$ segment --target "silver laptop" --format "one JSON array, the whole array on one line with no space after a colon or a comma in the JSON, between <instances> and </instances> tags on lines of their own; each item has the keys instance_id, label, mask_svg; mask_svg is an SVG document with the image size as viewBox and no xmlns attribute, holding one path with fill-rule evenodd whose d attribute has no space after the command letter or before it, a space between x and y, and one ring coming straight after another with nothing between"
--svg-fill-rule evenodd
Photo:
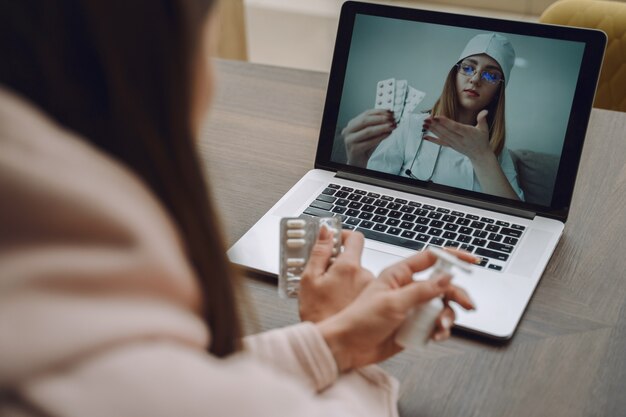
<instances>
[{"instance_id":1,"label":"silver laptop","mask_svg":"<svg viewBox=\"0 0 626 417\"><path fill-rule=\"evenodd\" d=\"M287 216L341 216L345 228L359 231L367 237L361 263L376 274L389 265L430 246L462 248L483 259L470 275L458 274L455 282L466 289L478 307L473 313L457 309L457 327L502 341L511 338L564 229L606 42L604 32L475 17L347 1L342 8L315 165L294 187L269 210L228 252L231 261L254 271L275 275L278 271L279 220Z\"/></svg>"}]
</instances>

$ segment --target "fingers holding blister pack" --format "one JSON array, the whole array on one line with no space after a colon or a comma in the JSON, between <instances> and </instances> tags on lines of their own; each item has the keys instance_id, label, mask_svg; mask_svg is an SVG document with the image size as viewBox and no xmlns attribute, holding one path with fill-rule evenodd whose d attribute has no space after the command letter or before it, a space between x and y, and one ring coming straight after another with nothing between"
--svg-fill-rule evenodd
<instances>
[{"instance_id":1,"label":"fingers holding blister pack","mask_svg":"<svg viewBox=\"0 0 626 417\"><path fill-rule=\"evenodd\" d=\"M427 94L409 85L407 80L396 80L394 77L389 79L382 80L377 83L376 97L375 104L375 109L384 109L392 111L394 116L395 122L399 123L410 115L424 98Z\"/></svg>"},{"instance_id":2,"label":"fingers holding blister pack","mask_svg":"<svg viewBox=\"0 0 626 417\"><path fill-rule=\"evenodd\" d=\"M279 284L278 288L279 296L286 298L296 298L299 292L301 279L321 228L326 228L332 235L333 247L330 259L331 263L341 250L341 220L337 217L328 217L326 218L282 218L280 226Z\"/></svg>"}]
</instances>

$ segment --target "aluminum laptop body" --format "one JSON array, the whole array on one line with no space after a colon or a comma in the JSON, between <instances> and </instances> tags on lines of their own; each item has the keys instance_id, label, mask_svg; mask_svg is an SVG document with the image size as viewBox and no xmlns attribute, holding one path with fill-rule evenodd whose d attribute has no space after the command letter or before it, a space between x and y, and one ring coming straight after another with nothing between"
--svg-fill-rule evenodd
<instances>
[{"instance_id":1,"label":"aluminum laptop body","mask_svg":"<svg viewBox=\"0 0 626 417\"><path fill-rule=\"evenodd\" d=\"M478 307L471 313L455 307L458 328L502 341L511 338L562 234L567 217L607 37L599 31L477 17L346 1L342 9L314 169L301 178L227 253L231 261L253 271L274 275L278 274L279 222L283 216L318 215L325 210L355 224L351 227L366 235L362 264L376 274L388 266L432 244L468 248L476 254L488 253L483 266L473 266L473 274L456 274L455 283L465 288ZM406 166L413 168L410 151L404 159L408 165L398 166L391 172L378 169L371 163L383 150L384 139L373 152L366 166L349 164L341 132L350 121L365 110L376 108L384 94L395 94L397 126L409 132L421 132L412 123L426 119L441 94L446 75L458 62L460 55L477 35L483 40L488 36L511 44L515 54L507 75L505 152L509 152L521 200L485 193L480 189L412 176ZM401 231L388 239L373 230ZM442 229L418 224L422 220L435 224ZM382 83L391 81L393 85L384 91ZM410 137L403 151L414 145ZM465 237L459 231L472 229ZM380 224L371 223L378 217Z\"/></svg>"}]
</instances>

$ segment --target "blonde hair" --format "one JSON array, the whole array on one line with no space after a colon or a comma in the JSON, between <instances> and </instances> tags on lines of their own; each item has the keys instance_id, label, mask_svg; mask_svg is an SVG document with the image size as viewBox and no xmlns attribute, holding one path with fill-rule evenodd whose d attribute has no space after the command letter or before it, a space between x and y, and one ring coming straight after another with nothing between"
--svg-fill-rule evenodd
<instances>
[{"instance_id":1,"label":"blonde hair","mask_svg":"<svg viewBox=\"0 0 626 417\"><path fill-rule=\"evenodd\" d=\"M489 128L489 138L490 146L495 155L499 156L505 144L505 95L503 85L500 85L496 98L490 102L486 109L488 110L487 121ZM435 103L430 111L433 116L444 116L456 121L458 114L458 94L456 86L457 67L453 66L448 75L444 84L441 95Z\"/></svg>"}]
</instances>

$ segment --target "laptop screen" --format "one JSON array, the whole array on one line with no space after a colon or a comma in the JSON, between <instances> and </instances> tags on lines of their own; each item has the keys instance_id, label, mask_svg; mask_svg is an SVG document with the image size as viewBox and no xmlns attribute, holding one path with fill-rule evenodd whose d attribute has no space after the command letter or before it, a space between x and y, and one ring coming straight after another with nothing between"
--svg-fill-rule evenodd
<instances>
[{"instance_id":1,"label":"laptop screen","mask_svg":"<svg viewBox=\"0 0 626 417\"><path fill-rule=\"evenodd\" d=\"M321 141L332 142L325 147L329 161L332 165L439 191L520 206L551 208L564 205L564 194L571 194L599 66L589 68L589 40L577 32L573 37L567 28L419 11L393 16L397 8L353 4L353 15L342 19L329 90L337 85L332 138L322 136ZM582 135L573 133L575 113L584 118ZM591 94L581 83L591 83Z\"/></svg>"}]
</instances>

